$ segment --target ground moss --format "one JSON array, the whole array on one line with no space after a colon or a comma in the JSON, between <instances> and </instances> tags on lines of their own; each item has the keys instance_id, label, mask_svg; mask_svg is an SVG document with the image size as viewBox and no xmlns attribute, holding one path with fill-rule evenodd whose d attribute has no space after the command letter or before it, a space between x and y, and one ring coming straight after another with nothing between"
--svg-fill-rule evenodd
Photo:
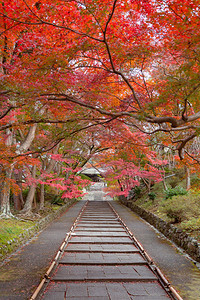
<instances>
[{"instance_id":1,"label":"ground moss","mask_svg":"<svg viewBox=\"0 0 200 300\"><path fill-rule=\"evenodd\" d=\"M73 200L63 206L51 205L47 206L44 210L40 212L40 215L36 215L35 220L33 215L30 220L10 219L0 219L0 261L3 260L20 246L31 238L44 227L55 218L59 216L64 210L76 200Z\"/></svg>"},{"instance_id":2,"label":"ground moss","mask_svg":"<svg viewBox=\"0 0 200 300\"><path fill-rule=\"evenodd\" d=\"M0 221L0 233L1 231L0 240L0 245L6 244L10 244L13 240L14 239L21 234L28 228L32 227L34 224L34 222L32 221L22 221L13 219L3 220L5 219L1 220Z\"/></svg>"},{"instance_id":3,"label":"ground moss","mask_svg":"<svg viewBox=\"0 0 200 300\"><path fill-rule=\"evenodd\" d=\"M16 246L19 242L19 240L23 234L26 235L27 231L36 224L32 221L24 221L13 219L1 219L0 222L0 258L4 256L7 253L9 253L13 251Z\"/></svg>"}]
</instances>

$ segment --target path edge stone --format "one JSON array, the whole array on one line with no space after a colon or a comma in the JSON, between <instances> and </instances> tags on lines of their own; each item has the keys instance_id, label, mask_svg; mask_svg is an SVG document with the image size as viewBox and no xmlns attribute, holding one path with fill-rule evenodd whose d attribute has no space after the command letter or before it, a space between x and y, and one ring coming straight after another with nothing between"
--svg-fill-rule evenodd
<instances>
[{"instance_id":1,"label":"path edge stone","mask_svg":"<svg viewBox=\"0 0 200 300\"><path fill-rule=\"evenodd\" d=\"M165 221L156 215L135 204L133 201L129 201L123 196L121 196L118 198L121 203L131 209L132 211L136 213L142 218L152 225L165 236L175 243L178 247L182 248L186 253L190 255L192 259L197 260L195 261L200 262L200 243L195 239L187 234L187 233L171 224Z\"/></svg>"}]
</instances>

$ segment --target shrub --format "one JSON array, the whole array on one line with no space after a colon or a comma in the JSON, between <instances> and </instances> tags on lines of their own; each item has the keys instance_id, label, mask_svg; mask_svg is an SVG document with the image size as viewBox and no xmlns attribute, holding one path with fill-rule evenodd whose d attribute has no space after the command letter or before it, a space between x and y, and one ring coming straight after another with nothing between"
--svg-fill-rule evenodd
<instances>
[{"instance_id":1,"label":"shrub","mask_svg":"<svg viewBox=\"0 0 200 300\"><path fill-rule=\"evenodd\" d=\"M135 186L133 189L136 199L137 198L141 195L141 187L139 186Z\"/></svg>"},{"instance_id":2,"label":"shrub","mask_svg":"<svg viewBox=\"0 0 200 300\"><path fill-rule=\"evenodd\" d=\"M200 187L200 178L196 175L194 175L191 179L191 185L194 187L198 187L196 188Z\"/></svg>"},{"instance_id":3,"label":"shrub","mask_svg":"<svg viewBox=\"0 0 200 300\"><path fill-rule=\"evenodd\" d=\"M141 191L142 191L140 186L136 186L129 191L128 199L134 199L136 201L141 195Z\"/></svg>"},{"instance_id":4,"label":"shrub","mask_svg":"<svg viewBox=\"0 0 200 300\"><path fill-rule=\"evenodd\" d=\"M156 197L156 194L154 192L150 192L148 195L150 200L154 201Z\"/></svg>"},{"instance_id":5,"label":"shrub","mask_svg":"<svg viewBox=\"0 0 200 300\"><path fill-rule=\"evenodd\" d=\"M64 201L61 197L61 195L56 195L52 198L51 203L51 204L55 205L59 205L60 206L64 205Z\"/></svg>"},{"instance_id":6,"label":"shrub","mask_svg":"<svg viewBox=\"0 0 200 300\"><path fill-rule=\"evenodd\" d=\"M168 184L172 187L170 188L174 188L179 185L179 184L185 177L185 172L184 168L180 168L182 169L174 169L170 170L169 175L171 174L173 176L170 176L167 180Z\"/></svg>"},{"instance_id":7,"label":"shrub","mask_svg":"<svg viewBox=\"0 0 200 300\"><path fill-rule=\"evenodd\" d=\"M200 217L198 218L194 218L194 217L189 220L185 220L187 221L182 222L181 227L183 230L188 230L186 231L192 232L190 231L200 230Z\"/></svg>"},{"instance_id":8,"label":"shrub","mask_svg":"<svg viewBox=\"0 0 200 300\"><path fill-rule=\"evenodd\" d=\"M169 188L166 190L165 191L165 199L170 199L174 196L181 195L186 195L188 193L187 190L182 187L178 186L174 187L176 188Z\"/></svg>"},{"instance_id":9,"label":"shrub","mask_svg":"<svg viewBox=\"0 0 200 300\"><path fill-rule=\"evenodd\" d=\"M170 219L175 223L180 223L184 218L184 208L182 206L178 205L175 204L171 198L169 201L165 202L165 204L163 206L163 210Z\"/></svg>"},{"instance_id":10,"label":"shrub","mask_svg":"<svg viewBox=\"0 0 200 300\"><path fill-rule=\"evenodd\" d=\"M162 211L165 212L168 217L175 223L180 223L180 222L189 220L192 218L199 217L200 211L200 206L199 195L190 193L190 194L184 196L180 195L174 196L164 201L163 202L162 207Z\"/></svg>"}]
</instances>

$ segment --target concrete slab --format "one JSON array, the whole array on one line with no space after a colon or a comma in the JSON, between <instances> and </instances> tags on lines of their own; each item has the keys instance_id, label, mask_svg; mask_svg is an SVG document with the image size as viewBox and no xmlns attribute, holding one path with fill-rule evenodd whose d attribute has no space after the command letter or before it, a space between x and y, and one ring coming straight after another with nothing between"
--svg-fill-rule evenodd
<instances>
[{"instance_id":1,"label":"concrete slab","mask_svg":"<svg viewBox=\"0 0 200 300\"><path fill-rule=\"evenodd\" d=\"M128 237L128 234L125 232L110 232L112 231L108 232L104 231L105 232L98 231L100 232L86 231L80 231L76 230L73 232L73 236L81 236L88 237L86 236L93 237Z\"/></svg>"},{"instance_id":2,"label":"concrete slab","mask_svg":"<svg viewBox=\"0 0 200 300\"><path fill-rule=\"evenodd\" d=\"M105 223L103 222L108 223L112 222L110 223L117 222L118 224L118 219L116 218L95 218L91 217L93 218L80 218L78 223L81 222L85 222L85 223L89 222L93 222L96 223L94 222L102 223L100 222Z\"/></svg>"},{"instance_id":3,"label":"concrete slab","mask_svg":"<svg viewBox=\"0 0 200 300\"><path fill-rule=\"evenodd\" d=\"M45 294L44 295L42 298L42 299L47 300L61 300L66 299L65 294L65 292L57 292L52 291L48 292Z\"/></svg>"},{"instance_id":4,"label":"concrete slab","mask_svg":"<svg viewBox=\"0 0 200 300\"><path fill-rule=\"evenodd\" d=\"M77 223L81 225L86 224L88 224L92 226L94 224L101 225L99 224L107 225L111 224L112 226L112 224L116 225L120 224L119 221L115 220L107 220L109 221L103 220L81 220Z\"/></svg>"},{"instance_id":5,"label":"concrete slab","mask_svg":"<svg viewBox=\"0 0 200 300\"><path fill-rule=\"evenodd\" d=\"M126 232L125 229L121 228L122 227L117 228L113 228L101 227L93 228L87 227L89 228L79 227L79 226L75 228L75 232L85 232L83 231L87 230L87 232L120 232L118 233L122 232Z\"/></svg>"},{"instance_id":6,"label":"concrete slab","mask_svg":"<svg viewBox=\"0 0 200 300\"><path fill-rule=\"evenodd\" d=\"M110 299L114 300L119 299L119 300L142 299L148 300L152 299L159 300L169 299L164 293L161 287L158 282L144 283L146 282L138 283L109 283L104 282L100 283L88 282L90 283L76 282L66 282L66 284L51 282L48 287L48 291L44 294L42 298L44 300L55 299L57 298L50 298L52 293L58 297L63 296L62 300L65 299L76 299L80 300L87 299ZM150 286L150 291L148 290Z\"/></svg>"},{"instance_id":7,"label":"concrete slab","mask_svg":"<svg viewBox=\"0 0 200 300\"><path fill-rule=\"evenodd\" d=\"M60 264L78 264L99 265L99 264L106 265L130 265L128 264L135 265L146 264L146 262L140 253L97 253L83 252L85 253L79 252L65 252L61 259L59 261Z\"/></svg>"},{"instance_id":8,"label":"concrete slab","mask_svg":"<svg viewBox=\"0 0 200 300\"><path fill-rule=\"evenodd\" d=\"M127 282L134 281L140 281L144 282L146 281L157 280L156 276L152 272L147 266L131 266L117 265L113 266L101 265L100 266L96 265L59 265L55 273L52 277L52 281L86 281L84 280L93 281L120 281Z\"/></svg>"},{"instance_id":9,"label":"concrete slab","mask_svg":"<svg viewBox=\"0 0 200 300\"><path fill-rule=\"evenodd\" d=\"M112 224L97 224L99 223L95 224L92 224L92 227L90 223L86 223L82 224L84 223L80 224L81 223L77 224L76 228L82 227L83 228L88 228L86 227L91 228L118 228L122 229L122 227L120 223Z\"/></svg>"},{"instance_id":10,"label":"concrete slab","mask_svg":"<svg viewBox=\"0 0 200 300\"><path fill-rule=\"evenodd\" d=\"M73 238L72 236L69 242L70 243L99 243L106 244L104 243L113 244L131 244L134 242L128 237L84 237L78 236L80 237L74 236Z\"/></svg>"},{"instance_id":11,"label":"concrete slab","mask_svg":"<svg viewBox=\"0 0 200 300\"><path fill-rule=\"evenodd\" d=\"M138 249L132 244L123 244L113 245L115 246L108 244L71 244L69 243L65 249L66 252L74 251L76 252L80 251L93 252L105 252L110 253L121 252L123 253L138 252Z\"/></svg>"},{"instance_id":12,"label":"concrete slab","mask_svg":"<svg viewBox=\"0 0 200 300\"><path fill-rule=\"evenodd\" d=\"M96 218L94 217L101 218L109 218L109 217L113 218L114 216L117 217L113 214L112 210L110 213L100 212L98 214L96 213L87 212L87 210L85 210L84 213L85 214L81 216L85 218L89 217L93 217Z\"/></svg>"},{"instance_id":13,"label":"concrete slab","mask_svg":"<svg viewBox=\"0 0 200 300\"><path fill-rule=\"evenodd\" d=\"M94 213L85 211L84 213L84 217L113 217L113 212L107 213L103 212L105 213L99 212L101 213Z\"/></svg>"},{"instance_id":14,"label":"concrete slab","mask_svg":"<svg viewBox=\"0 0 200 300\"><path fill-rule=\"evenodd\" d=\"M87 219L92 220L97 220L101 221L102 219L102 221L106 220L110 221L108 220L114 221L112 220L117 220L118 218L114 215L108 217L101 215L103 216L87 216L83 215L80 219L85 220L89 220Z\"/></svg>"}]
</instances>

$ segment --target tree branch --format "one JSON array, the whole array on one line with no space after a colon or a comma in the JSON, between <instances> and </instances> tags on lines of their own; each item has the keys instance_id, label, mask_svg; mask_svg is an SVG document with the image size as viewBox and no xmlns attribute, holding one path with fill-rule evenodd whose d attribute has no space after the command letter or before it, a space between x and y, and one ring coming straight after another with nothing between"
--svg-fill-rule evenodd
<instances>
[{"instance_id":1,"label":"tree branch","mask_svg":"<svg viewBox=\"0 0 200 300\"><path fill-rule=\"evenodd\" d=\"M67 94L43 94L40 96L44 96L48 97L47 100L49 101L53 100L54 101L68 101L79 105L93 110L97 111L103 115L106 115L117 118L117 117L128 116L133 117L133 112L120 112L118 113L114 112L110 112L106 110L100 108L96 106L86 103L83 102L74 97L66 95ZM62 97L63 98L58 98L58 97Z\"/></svg>"},{"instance_id":2,"label":"tree branch","mask_svg":"<svg viewBox=\"0 0 200 300\"><path fill-rule=\"evenodd\" d=\"M194 133L188 137L186 137L186 138L182 140L180 144L177 148L179 155L179 156L182 161L184 157L183 156L183 149L187 142L188 142L197 136L197 135L198 134Z\"/></svg>"},{"instance_id":3,"label":"tree branch","mask_svg":"<svg viewBox=\"0 0 200 300\"><path fill-rule=\"evenodd\" d=\"M165 123L170 123L172 127L172 128L176 128L187 123L197 120L200 118L200 111L192 115L187 117L188 118L184 120L182 117L179 119L175 119L177 118L167 116L165 117L160 117L150 116L146 117L146 121L150 123L160 124Z\"/></svg>"},{"instance_id":4,"label":"tree branch","mask_svg":"<svg viewBox=\"0 0 200 300\"><path fill-rule=\"evenodd\" d=\"M185 153L191 158L199 164L200 164L200 160L196 158L192 155L186 150L185 149Z\"/></svg>"},{"instance_id":5,"label":"tree branch","mask_svg":"<svg viewBox=\"0 0 200 300\"><path fill-rule=\"evenodd\" d=\"M0 119L2 119L15 107L11 106L1 115L0 114Z\"/></svg>"}]
</instances>

